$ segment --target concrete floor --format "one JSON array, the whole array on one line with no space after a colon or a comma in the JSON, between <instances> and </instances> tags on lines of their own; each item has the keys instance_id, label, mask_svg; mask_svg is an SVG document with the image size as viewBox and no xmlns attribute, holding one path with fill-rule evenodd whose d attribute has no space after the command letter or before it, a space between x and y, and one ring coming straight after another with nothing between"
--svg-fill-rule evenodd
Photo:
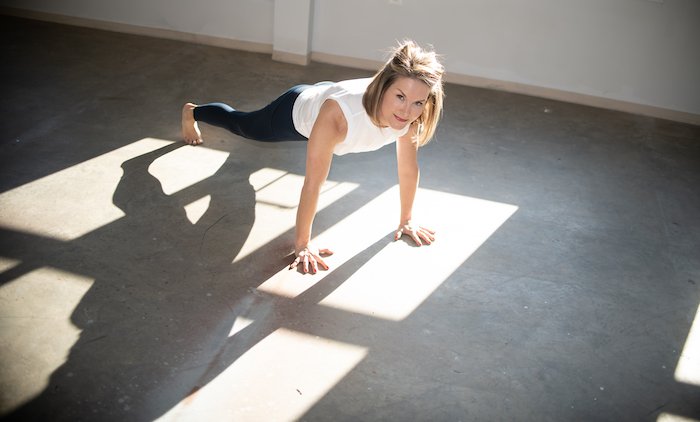
<instances>
[{"instance_id":1,"label":"concrete floor","mask_svg":"<svg viewBox=\"0 0 700 422\"><path fill-rule=\"evenodd\" d=\"M205 147L189 147L179 142L179 115L182 102L226 101L245 110L259 106L292 84L368 76L369 72L319 64L302 67L270 61L269 56L12 18L0 17L2 35L0 184L0 413L6 420L97 421L309 420L566 421L642 421L700 419L700 127L495 91L447 84L446 112L435 141L421 151L422 181L418 199L424 224L439 230L436 244L420 249L389 238L398 216L393 148L335 159L315 226L320 242L335 249L330 271L313 276L288 271L296 201L304 166L304 143L259 144L204 126Z\"/></svg>"}]
</instances>

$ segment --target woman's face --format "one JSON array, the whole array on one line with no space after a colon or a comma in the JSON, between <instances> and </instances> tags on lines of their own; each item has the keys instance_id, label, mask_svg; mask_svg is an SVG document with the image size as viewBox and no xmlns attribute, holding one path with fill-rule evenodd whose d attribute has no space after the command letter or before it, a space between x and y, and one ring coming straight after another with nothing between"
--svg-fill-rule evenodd
<instances>
[{"instance_id":1,"label":"woman's face","mask_svg":"<svg viewBox=\"0 0 700 422\"><path fill-rule=\"evenodd\" d=\"M387 126L397 130L403 129L407 125L413 122L422 114L427 100L430 93L430 89L427 84L417 79L406 77L399 77L387 88L382 99L380 107L380 122L383 127Z\"/></svg>"}]
</instances>

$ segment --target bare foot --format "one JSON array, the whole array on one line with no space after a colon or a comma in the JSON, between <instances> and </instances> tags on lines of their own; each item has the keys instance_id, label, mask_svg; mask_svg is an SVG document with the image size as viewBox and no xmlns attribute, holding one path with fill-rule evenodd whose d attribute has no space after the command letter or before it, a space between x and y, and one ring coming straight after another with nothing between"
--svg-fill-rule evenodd
<instances>
[{"instance_id":1,"label":"bare foot","mask_svg":"<svg viewBox=\"0 0 700 422\"><path fill-rule=\"evenodd\" d=\"M187 103L183 106L182 113L182 137L185 142L191 145L198 145L203 143L203 140L198 125L193 116L193 111L196 105L192 103Z\"/></svg>"}]
</instances>

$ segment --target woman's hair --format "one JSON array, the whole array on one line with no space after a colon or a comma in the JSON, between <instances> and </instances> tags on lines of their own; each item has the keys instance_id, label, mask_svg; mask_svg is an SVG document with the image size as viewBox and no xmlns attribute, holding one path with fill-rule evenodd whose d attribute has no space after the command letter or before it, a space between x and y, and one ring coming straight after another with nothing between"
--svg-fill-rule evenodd
<instances>
[{"instance_id":1,"label":"woman's hair","mask_svg":"<svg viewBox=\"0 0 700 422\"><path fill-rule=\"evenodd\" d=\"M444 67L439 61L435 52L425 50L409 39L400 43L395 49L392 56L383 67L376 74L367 89L363 97L363 105L370 118L375 125L380 126L379 120L380 106L387 88L400 77L410 77L424 82L430 89L430 93L425 105L423 112L414 123L418 125L416 139L419 147L428 143L434 134L441 115L444 95L442 84L442 76L444 72Z\"/></svg>"}]
</instances>

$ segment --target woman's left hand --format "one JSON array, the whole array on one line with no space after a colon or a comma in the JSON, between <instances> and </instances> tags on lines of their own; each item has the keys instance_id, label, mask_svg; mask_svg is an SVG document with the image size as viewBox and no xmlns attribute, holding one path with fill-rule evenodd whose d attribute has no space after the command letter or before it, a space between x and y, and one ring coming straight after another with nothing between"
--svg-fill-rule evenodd
<instances>
[{"instance_id":1,"label":"woman's left hand","mask_svg":"<svg viewBox=\"0 0 700 422\"><path fill-rule=\"evenodd\" d=\"M435 231L421 226L415 226L410 222L400 225L397 230L394 237L395 241L399 239L403 234L409 235L413 240L417 246L428 245L432 244L435 240Z\"/></svg>"}]
</instances>

